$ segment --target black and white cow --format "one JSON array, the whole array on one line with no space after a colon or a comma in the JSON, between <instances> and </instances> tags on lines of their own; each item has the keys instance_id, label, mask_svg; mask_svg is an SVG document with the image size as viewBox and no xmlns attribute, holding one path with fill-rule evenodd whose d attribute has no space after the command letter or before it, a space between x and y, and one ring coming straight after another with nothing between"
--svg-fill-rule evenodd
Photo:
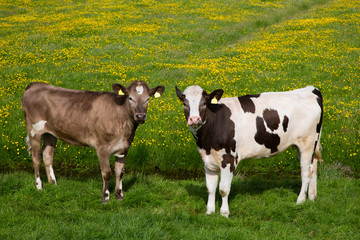
<instances>
[{"instance_id":1,"label":"black and white cow","mask_svg":"<svg viewBox=\"0 0 360 240\"><path fill-rule=\"evenodd\" d=\"M296 203L302 203L306 198L306 194L308 190L308 197L312 200L316 198L317 171L317 161L321 161L320 144L323 111L322 96L319 90L312 86L287 92L270 92L239 97L221 98L223 94L223 89L214 90L210 95L200 87L195 85L189 87L183 92L175 87L178 98L183 102L186 121L195 139L204 164L208 193L207 214L215 212L215 193L217 186L219 171L221 175L219 190L222 197L222 205L220 211L222 215L228 217L229 213L228 198L234 171L240 160L251 158L258 158L274 156L291 146L296 146L300 155L302 186Z\"/></svg>"}]
</instances>

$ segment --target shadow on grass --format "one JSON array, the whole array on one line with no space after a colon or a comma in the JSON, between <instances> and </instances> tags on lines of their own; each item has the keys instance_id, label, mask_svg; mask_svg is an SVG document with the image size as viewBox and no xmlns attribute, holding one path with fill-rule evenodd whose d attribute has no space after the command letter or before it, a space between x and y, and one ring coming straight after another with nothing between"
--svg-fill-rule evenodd
<instances>
[{"instance_id":1,"label":"shadow on grass","mask_svg":"<svg viewBox=\"0 0 360 240\"><path fill-rule=\"evenodd\" d=\"M231 186L231 190L229 196L229 202L233 199L238 195L259 195L269 190L276 189L287 189L297 194L300 192L301 184L301 179L290 178L288 179L270 179L260 176L256 176L246 180L238 179L234 179ZM190 196L195 196L201 198L206 202L208 198L208 194L206 186L204 180L204 184L200 185L189 183L184 187ZM221 201L221 197L219 193L219 188L217 188L216 197L216 201Z\"/></svg>"}]
</instances>

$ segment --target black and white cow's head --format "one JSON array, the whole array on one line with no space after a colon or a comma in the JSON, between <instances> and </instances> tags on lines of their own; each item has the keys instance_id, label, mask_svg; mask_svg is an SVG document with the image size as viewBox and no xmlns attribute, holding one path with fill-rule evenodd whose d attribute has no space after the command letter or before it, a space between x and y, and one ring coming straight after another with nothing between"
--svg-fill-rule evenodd
<instances>
[{"instance_id":1,"label":"black and white cow's head","mask_svg":"<svg viewBox=\"0 0 360 240\"><path fill-rule=\"evenodd\" d=\"M188 126L195 131L199 129L206 121L206 109L217 103L223 95L223 89L218 89L209 94L204 90L200 87L196 85L194 85L186 88L184 92L175 87L178 98L183 102L185 116Z\"/></svg>"},{"instance_id":2,"label":"black and white cow's head","mask_svg":"<svg viewBox=\"0 0 360 240\"><path fill-rule=\"evenodd\" d=\"M128 87L124 87L119 84L113 84L113 88L114 92L118 95L117 98L119 104L129 104L131 113L133 115L134 121L141 124L145 122L147 118L146 114L147 112L147 108L150 97L154 97L156 98L160 96L164 92L165 88L164 86L158 86L154 88L150 89L145 82L141 81L133 81Z\"/></svg>"}]
</instances>

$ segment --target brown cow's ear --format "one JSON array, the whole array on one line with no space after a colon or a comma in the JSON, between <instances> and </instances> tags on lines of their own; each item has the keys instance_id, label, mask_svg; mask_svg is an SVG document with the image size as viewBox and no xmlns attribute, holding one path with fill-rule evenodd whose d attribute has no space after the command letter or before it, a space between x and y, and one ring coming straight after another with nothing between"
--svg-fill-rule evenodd
<instances>
[{"instance_id":1,"label":"brown cow's ear","mask_svg":"<svg viewBox=\"0 0 360 240\"><path fill-rule=\"evenodd\" d=\"M222 89L218 89L214 91L209 95L208 96L207 102L211 104L217 104L220 99L221 98L223 94L223 90Z\"/></svg>"},{"instance_id":2,"label":"brown cow's ear","mask_svg":"<svg viewBox=\"0 0 360 240\"><path fill-rule=\"evenodd\" d=\"M149 95L156 98L160 97L163 92L165 91L165 87L163 86L158 86L152 89L150 89L150 93Z\"/></svg>"},{"instance_id":3,"label":"brown cow's ear","mask_svg":"<svg viewBox=\"0 0 360 240\"><path fill-rule=\"evenodd\" d=\"M118 95L115 98L115 102L119 105L123 105L125 102L127 98L128 94L128 90L126 88L119 84L114 83L113 86L112 85L114 92Z\"/></svg>"},{"instance_id":4,"label":"brown cow's ear","mask_svg":"<svg viewBox=\"0 0 360 240\"><path fill-rule=\"evenodd\" d=\"M185 96L180 89L176 88L178 87L176 86L175 85L176 93L178 97L181 101L184 101L185 97Z\"/></svg>"},{"instance_id":5,"label":"brown cow's ear","mask_svg":"<svg viewBox=\"0 0 360 240\"><path fill-rule=\"evenodd\" d=\"M112 86L115 93L120 96L127 95L128 95L128 90L126 88L119 84L114 83Z\"/></svg>"}]
</instances>

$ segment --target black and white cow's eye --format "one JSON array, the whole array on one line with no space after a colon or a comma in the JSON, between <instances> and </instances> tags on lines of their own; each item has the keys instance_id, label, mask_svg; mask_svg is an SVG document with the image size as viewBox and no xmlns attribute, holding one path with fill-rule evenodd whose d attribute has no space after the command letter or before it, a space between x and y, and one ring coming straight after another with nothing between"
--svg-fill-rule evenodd
<instances>
[{"instance_id":1,"label":"black and white cow's eye","mask_svg":"<svg viewBox=\"0 0 360 240\"><path fill-rule=\"evenodd\" d=\"M149 102L149 99L151 98L147 98L145 102L147 102L145 103Z\"/></svg>"},{"instance_id":2,"label":"black and white cow's eye","mask_svg":"<svg viewBox=\"0 0 360 240\"><path fill-rule=\"evenodd\" d=\"M129 97L129 101L134 102L136 101L131 97Z\"/></svg>"}]
</instances>

